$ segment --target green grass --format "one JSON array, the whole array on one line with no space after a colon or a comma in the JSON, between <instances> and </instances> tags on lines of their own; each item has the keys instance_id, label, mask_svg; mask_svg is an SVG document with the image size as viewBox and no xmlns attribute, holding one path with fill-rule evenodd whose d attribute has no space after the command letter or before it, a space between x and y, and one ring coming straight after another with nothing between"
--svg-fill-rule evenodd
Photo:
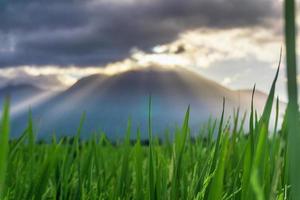
<instances>
[{"instance_id":1,"label":"green grass","mask_svg":"<svg viewBox=\"0 0 300 200\"><path fill-rule=\"evenodd\" d=\"M0 125L0 134L1 132L0 139L0 197L3 198L6 187L6 173L8 162L7 163L8 158L9 146L9 101L7 98L4 105L2 120L2 122Z\"/></svg>"},{"instance_id":2,"label":"green grass","mask_svg":"<svg viewBox=\"0 0 300 200\"><path fill-rule=\"evenodd\" d=\"M104 135L97 135L85 141L80 141L81 128L85 118L84 114L76 135L70 141L58 140L54 135L51 143L37 144L33 125L30 113L27 128L19 139L9 142L9 107L8 102L5 103L1 126L0 166L1 188L1 199L147 199L265 199L285 199L286 194L291 194L290 175L291 171L287 166L287 159L286 136L289 129L285 128L286 122L272 137L268 137L268 126L270 119L278 71L277 72L262 117L258 119L253 108L250 115L250 133L243 131L245 117L239 118L239 109L234 113L232 129L224 116L226 102L223 100L223 109L218 125L215 120L210 122L195 139L190 137L189 120L190 107L188 108L181 128L176 128L174 141L167 138L162 145L152 135L151 110L152 102L150 96L149 103L149 146L141 146L140 130L132 130L130 119L124 141L115 145L111 144ZM129 139L132 134L137 135L138 140L133 145ZM213 139L213 134L217 129L217 138ZM279 102L275 108L278 114Z\"/></svg>"},{"instance_id":3,"label":"green grass","mask_svg":"<svg viewBox=\"0 0 300 200\"><path fill-rule=\"evenodd\" d=\"M299 171L300 167L300 158L298 152L299 152L300 138L299 128L298 95L297 82L296 49L296 28L295 18L296 20L295 10L296 8L294 0L285 0L285 31L286 53L287 65L288 87L288 95L289 99L287 113L287 120L288 142L287 146L288 150L288 158L287 162L290 174L290 182L292 186L291 195L290 195L292 199L300 199L300 175Z\"/></svg>"},{"instance_id":4,"label":"green grass","mask_svg":"<svg viewBox=\"0 0 300 200\"><path fill-rule=\"evenodd\" d=\"M130 119L124 141L115 145L109 142L104 135L97 135L85 141L80 141L80 134L85 115L83 116L76 135L71 139L67 140L57 139L54 135L51 142L46 144L38 144L36 141L34 125L30 114L28 118L28 125L21 137L15 140L9 141L10 124L9 111L9 100L5 101L0 127L0 199L12 199L16 200L33 199L139 199L169 199L173 200L182 199L237 200L300 199L300 158L297 153L300 149L300 141L297 84L295 21L295 6L293 0L285 0L285 25L288 90L289 103L282 125L278 124L279 110L279 99L274 103L275 89L279 71L279 67L271 87L268 99L261 117L259 117L253 106L254 86L249 116L249 131L244 132L245 115L241 117L239 109L234 112L232 122L228 123L224 116L226 104L224 100L219 122L211 120L201 130L200 134L195 138L190 138L189 119L190 108L188 107L182 127L174 130L175 137L172 141L167 133L162 145L152 134L152 126L151 111L152 101L150 96L149 103L149 146L142 146L140 138L140 130L132 130ZM269 131L270 117L273 109L276 116L274 129ZM133 145L130 139L130 135L137 135L137 140ZM218 132L215 140L213 133Z\"/></svg>"}]
</instances>

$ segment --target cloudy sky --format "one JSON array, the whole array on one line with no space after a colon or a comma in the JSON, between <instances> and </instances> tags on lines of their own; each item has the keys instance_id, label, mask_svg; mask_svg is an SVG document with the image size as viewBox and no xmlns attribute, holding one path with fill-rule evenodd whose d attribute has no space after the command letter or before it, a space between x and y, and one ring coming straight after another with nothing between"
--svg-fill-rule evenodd
<instances>
[{"instance_id":1,"label":"cloudy sky","mask_svg":"<svg viewBox=\"0 0 300 200\"><path fill-rule=\"evenodd\" d=\"M135 67L144 67L152 65L170 66L171 67L182 66L194 69L203 75L233 89L242 88L250 88L256 83L261 90L267 91L271 83L279 59L280 49L283 44L282 0L83 0L0 0L0 86L19 83L35 83L42 87L57 88L70 85L81 77L96 73L114 74ZM281 73L278 93L284 96L285 73L283 65Z\"/></svg>"}]
</instances>

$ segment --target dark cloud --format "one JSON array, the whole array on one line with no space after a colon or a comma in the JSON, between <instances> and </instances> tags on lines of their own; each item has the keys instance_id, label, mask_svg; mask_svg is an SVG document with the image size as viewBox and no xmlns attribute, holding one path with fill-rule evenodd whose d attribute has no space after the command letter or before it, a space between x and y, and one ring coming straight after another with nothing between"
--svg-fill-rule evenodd
<instances>
[{"instance_id":1,"label":"dark cloud","mask_svg":"<svg viewBox=\"0 0 300 200\"><path fill-rule=\"evenodd\" d=\"M42 65L51 64L64 66L71 65L85 66L102 64L126 57L132 48L136 47L145 50L156 45L174 40L178 34L184 31L201 27L222 29L246 26L268 26L270 21L278 19L280 12L280 6L273 0L134 0L111 1L106 0L11 0L0 4L0 35L8 35L12 43L5 42L2 52L0 46L0 67L31 64L36 65Z\"/></svg>"},{"instance_id":2,"label":"dark cloud","mask_svg":"<svg viewBox=\"0 0 300 200\"><path fill-rule=\"evenodd\" d=\"M48 75L44 75L32 76L32 75L25 72L19 71L13 76L11 77L0 75L0 89L6 87L6 86L19 85L30 85L38 87L42 89L49 90L54 90L61 89L66 87L65 83L60 79L59 75L54 74Z\"/></svg>"}]
</instances>

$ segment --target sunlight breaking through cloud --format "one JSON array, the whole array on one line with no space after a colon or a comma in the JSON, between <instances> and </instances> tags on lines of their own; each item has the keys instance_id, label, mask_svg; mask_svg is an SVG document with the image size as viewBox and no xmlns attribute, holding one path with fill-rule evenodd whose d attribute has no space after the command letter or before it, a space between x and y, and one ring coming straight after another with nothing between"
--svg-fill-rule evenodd
<instances>
[{"instance_id":1,"label":"sunlight breaking through cloud","mask_svg":"<svg viewBox=\"0 0 300 200\"><path fill-rule=\"evenodd\" d=\"M214 63L243 58L253 57L259 61L268 63L272 63L277 59L278 54L273 51L280 48L280 42L282 38L273 34L265 29L258 28L254 30L249 28L241 29L219 30L200 29L183 33L174 42L158 45L153 48L152 52L145 52L138 49L133 49L130 56L123 60L117 62L113 62L103 66L99 66L81 67L71 66L63 68L59 66L23 66L16 68L13 67L0 69L1 76L0 87L13 81L20 80L20 82L31 82L43 87L42 78L47 82L49 88L67 87L75 83L80 78L97 73L108 75L112 75L132 69L152 66L169 67L184 67L197 70L198 69L211 67ZM238 78L232 79L231 77L231 81L225 80L221 83L227 85Z\"/></svg>"}]
</instances>

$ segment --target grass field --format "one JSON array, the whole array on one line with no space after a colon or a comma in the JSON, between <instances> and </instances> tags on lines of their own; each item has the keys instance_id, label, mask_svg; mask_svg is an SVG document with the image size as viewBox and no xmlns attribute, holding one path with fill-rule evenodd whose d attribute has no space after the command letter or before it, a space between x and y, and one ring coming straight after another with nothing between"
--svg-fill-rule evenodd
<instances>
[{"instance_id":1,"label":"grass field","mask_svg":"<svg viewBox=\"0 0 300 200\"><path fill-rule=\"evenodd\" d=\"M251 105L249 133L244 131L244 122L238 111L232 117L231 122L223 117L226 102L224 101L223 112L220 110L220 120L208 122L197 138L189 138L189 107L187 111L182 127L174 132L175 139L166 138L163 143L152 137L151 124L151 98L149 102L149 145L142 145L139 139L135 142L130 141L130 135L135 135L139 138L139 130L131 130L129 121L125 141L113 144L108 141L104 135L97 135L85 141L80 141L80 124L77 133L71 140L53 138L51 143L37 144L31 116L28 120L28 126L20 138L14 141L9 140L10 119L8 100L4 106L0 130L0 199L31 199L169 199L206 199L211 200L226 199L283 199L300 199L300 158L298 154L300 143L296 72L295 4L293 0L285 0L285 25L288 91L289 101L287 111L282 125L277 123L279 109L274 96L278 70L271 88L263 114L259 117ZM270 116L273 109L277 115L274 130L269 130Z\"/></svg>"}]
</instances>

